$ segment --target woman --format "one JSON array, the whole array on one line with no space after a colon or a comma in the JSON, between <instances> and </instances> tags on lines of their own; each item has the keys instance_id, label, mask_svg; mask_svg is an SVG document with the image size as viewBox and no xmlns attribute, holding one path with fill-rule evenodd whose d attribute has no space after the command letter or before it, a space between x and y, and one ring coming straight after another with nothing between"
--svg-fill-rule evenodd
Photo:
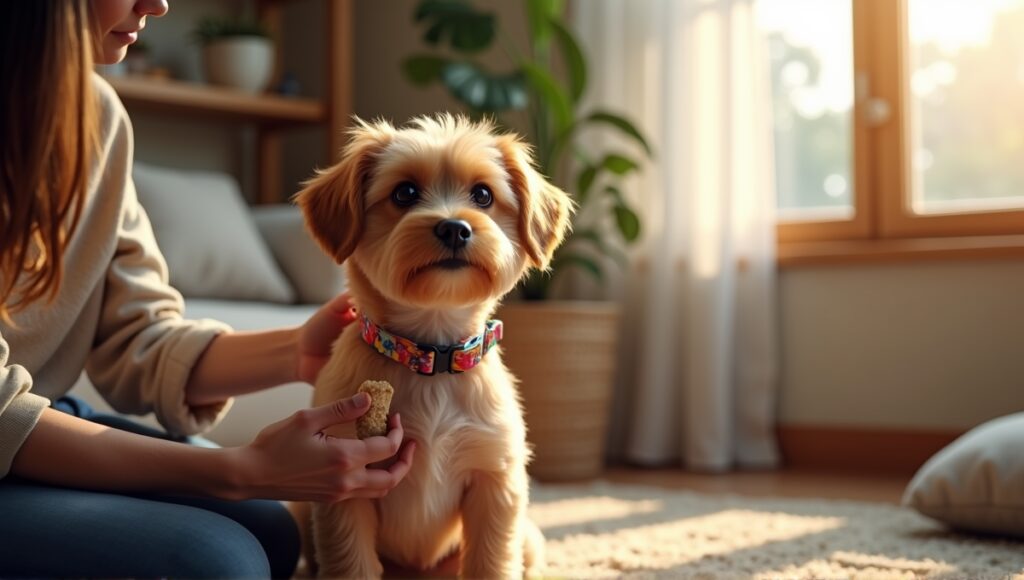
<instances>
[{"instance_id":1,"label":"woman","mask_svg":"<svg viewBox=\"0 0 1024 580\"><path fill-rule=\"evenodd\" d=\"M369 408L365 396L302 412L264 429L249 446L213 450L180 443L182 436L207 430L223 415L231 397L296 380L313 382L337 335L355 316L345 295L330 302L301 327L254 333L236 333L216 321L183 321L181 296L167 285L167 270L131 184L132 136L127 116L112 89L91 71L93 62L118 63L150 16L160 17L169 9L165 0L11 0L0 6L0 268L0 576L213 577L280 577L292 574L298 553L298 530L279 500L339 501L350 497L380 497L406 476L416 445L402 444L403 432L397 416L388 435L363 441L334 439L321 432L333 424L354 420ZM77 401L63 397L84 368L100 392L120 411L153 412L172 435L156 432L118 418L97 417ZM400 459L386 470L365 467L397 453Z\"/></svg>"}]
</instances>

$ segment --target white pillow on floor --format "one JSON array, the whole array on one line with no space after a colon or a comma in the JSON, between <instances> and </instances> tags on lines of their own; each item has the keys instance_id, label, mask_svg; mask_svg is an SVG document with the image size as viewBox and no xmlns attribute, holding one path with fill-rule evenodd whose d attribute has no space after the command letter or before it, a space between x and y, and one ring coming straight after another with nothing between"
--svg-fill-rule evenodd
<instances>
[{"instance_id":1,"label":"white pillow on floor","mask_svg":"<svg viewBox=\"0 0 1024 580\"><path fill-rule=\"evenodd\" d=\"M215 298L290 303L295 301L295 294L255 226L250 211L234 179L224 173L168 169L136 162L132 171L138 197L152 224L157 243L168 264L171 285L187 297Z\"/></svg>"},{"instance_id":2,"label":"white pillow on floor","mask_svg":"<svg viewBox=\"0 0 1024 580\"><path fill-rule=\"evenodd\" d=\"M940 451L921 467L908 486L903 497L903 504L959 530L1012 536L1024 538L1024 412L991 420L971 430Z\"/></svg>"}]
</instances>

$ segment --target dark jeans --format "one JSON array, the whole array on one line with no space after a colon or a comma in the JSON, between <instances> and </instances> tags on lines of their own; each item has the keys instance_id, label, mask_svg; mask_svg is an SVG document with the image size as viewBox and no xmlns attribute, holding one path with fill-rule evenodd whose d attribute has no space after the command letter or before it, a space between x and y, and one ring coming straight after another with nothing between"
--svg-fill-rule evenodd
<instances>
[{"instance_id":1,"label":"dark jeans","mask_svg":"<svg viewBox=\"0 0 1024 580\"><path fill-rule=\"evenodd\" d=\"M300 551L298 529L282 503L266 500L232 501L151 494L131 495L88 491L44 485L11 476L0 480L0 577L213 578L287 578L293 573ZM171 439L166 433L114 416L97 414L80 400L65 397L53 403L53 407L81 418L149 436Z\"/></svg>"}]
</instances>

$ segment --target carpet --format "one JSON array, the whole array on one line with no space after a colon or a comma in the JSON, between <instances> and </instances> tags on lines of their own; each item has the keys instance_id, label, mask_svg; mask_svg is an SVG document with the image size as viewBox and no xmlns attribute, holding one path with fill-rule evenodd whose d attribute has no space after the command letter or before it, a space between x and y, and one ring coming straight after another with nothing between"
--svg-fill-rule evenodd
<instances>
[{"instance_id":1,"label":"carpet","mask_svg":"<svg viewBox=\"0 0 1024 580\"><path fill-rule=\"evenodd\" d=\"M708 495L660 488L599 482L585 485L536 485L531 492L530 515L547 537L546 577L583 578L694 578L704 580L724 578L871 578L1024 578L1024 542L955 533L913 511L888 504L817 499L755 498L727 495Z\"/></svg>"}]
</instances>

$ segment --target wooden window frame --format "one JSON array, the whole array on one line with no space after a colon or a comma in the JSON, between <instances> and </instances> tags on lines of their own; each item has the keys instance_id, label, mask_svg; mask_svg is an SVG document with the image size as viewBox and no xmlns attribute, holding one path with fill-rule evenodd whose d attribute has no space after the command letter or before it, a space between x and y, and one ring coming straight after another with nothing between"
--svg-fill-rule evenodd
<instances>
[{"instance_id":1,"label":"wooden window frame","mask_svg":"<svg viewBox=\"0 0 1024 580\"><path fill-rule=\"evenodd\" d=\"M852 127L853 139L854 213L852 219L780 223L777 228L781 256L799 257L803 249L821 255L823 250L814 243L825 242L833 249L824 253L841 252L842 245L834 242L850 242L846 247L864 248L872 243L891 246L906 247L900 240L946 239L939 246L949 250L951 237L963 238L988 235L1004 254L1007 247L1021 247L1011 255L1024 256L1024 209L952 214L915 214L911 207L912 177L909 144L911 126L909 82L907 76L909 67L908 0L852 0L853 10L854 73L856 77ZM873 124L868 117L868 106L873 99L880 99L888 104L889 114L884 122ZM977 251L978 241L974 239L965 244Z\"/></svg>"}]
</instances>

